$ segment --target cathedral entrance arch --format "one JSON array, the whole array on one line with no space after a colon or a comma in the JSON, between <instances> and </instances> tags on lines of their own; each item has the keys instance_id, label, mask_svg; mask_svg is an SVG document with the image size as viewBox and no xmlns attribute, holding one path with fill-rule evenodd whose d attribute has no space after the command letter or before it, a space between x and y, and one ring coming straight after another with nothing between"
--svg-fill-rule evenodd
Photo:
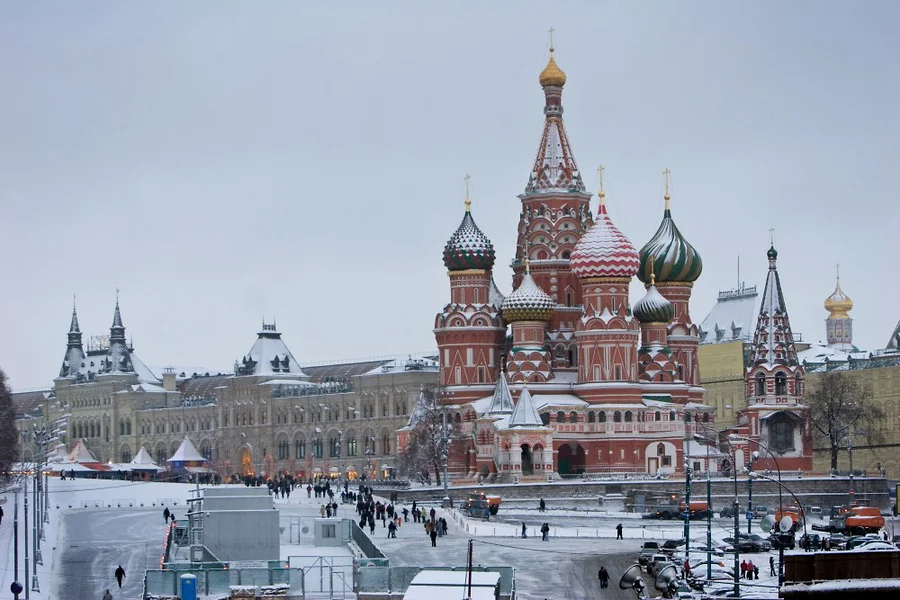
<instances>
[{"instance_id":1,"label":"cathedral entrance arch","mask_svg":"<svg viewBox=\"0 0 900 600\"><path fill-rule=\"evenodd\" d=\"M532 475L534 471L533 454L530 445L526 443L521 445L521 467L523 475Z\"/></svg>"},{"instance_id":2,"label":"cathedral entrance arch","mask_svg":"<svg viewBox=\"0 0 900 600\"><path fill-rule=\"evenodd\" d=\"M247 476L254 475L253 463L251 450L247 447L244 447L239 450L239 457L240 471L242 475Z\"/></svg>"},{"instance_id":3,"label":"cathedral entrance arch","mask_svg":"<svg viewBox=\"0 0 900 600\"><path fill-rule=\"evenodd\" d=\"M584 473L586 464L586 453L584 447L577 443L569 442L561 446L558 451L558 471L560 475L575 474Z\"/></svg>"}]
</instances>

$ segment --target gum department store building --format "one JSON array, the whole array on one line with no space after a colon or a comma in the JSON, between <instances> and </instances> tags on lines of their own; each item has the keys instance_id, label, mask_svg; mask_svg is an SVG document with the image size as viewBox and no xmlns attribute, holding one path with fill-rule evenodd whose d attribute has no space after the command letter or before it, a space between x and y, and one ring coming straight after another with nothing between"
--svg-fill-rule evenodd
<instances>
[{"instance_id":1,"label":"gum department store building","mask_svg":"<svg viewBox=\"0 0 900 600\"><path fill-rule=\"evenodd\" d=\"M702 274L701 258L673 222L669 193L657 233L638 251L610 220L601 183L596 218L563 125L561 95L567 78L554 61L552 47L549 63L539 77L545 96L543 137L521 203L511 294L504 298L493 282L494 248L472 219L468 197L462 222L446 246L443 257L450 281L450 301L434 320L437 356L300 367L273 324L265 324L249 352L235 362L233 374L189 375L174 369L156 375L140 361L127 341L117 301L109 337L85 350L74 308L64 362L52 391L17 395L18 412L35 417L18 420L26 456L34 445L28 443L30 422L68 412L68 441L82 439L101 461L128 462L144 446L161 465L187 436L220 475L284 473L390 477L413 429L426 413L424 387L438 387L439 408L455 423L448 463L457 482L486 476L499 481L539 480L583 472L675 473L687 460L696 471L720 471L726 458L693 440L693 434L715 429L715 408L704 404L698 365L699 330L689 311L693 283ZM769 250L769 273L754 340L754 357L745 374L748 401L738 419L740 433L774 447L783 469L811 469L810 433L802 400L804 371L799 364L775 264L777 252ZM644 283L646 294L632 306L628 286L634 276ZM739 468L752 447L740 445L735 459Z\"/></svg>"}]
</instances>

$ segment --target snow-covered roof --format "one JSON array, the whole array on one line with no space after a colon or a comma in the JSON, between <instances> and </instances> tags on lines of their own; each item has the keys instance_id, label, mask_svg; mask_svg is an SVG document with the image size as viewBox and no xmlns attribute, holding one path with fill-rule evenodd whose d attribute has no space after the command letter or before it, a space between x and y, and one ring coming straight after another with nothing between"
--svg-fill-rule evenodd
<instances>
[{"instance_id":1,"label":"snow-covered roof","mask_svg":"<svg viewBox=\"0 0 900 600\"><path fill-rule=\"evenodd\" d=\"M694 440L688 440L687 455L690 457L704 457L708 455L711 457L722 457L727 455L721 452L720 452L718 448L713 444L708 445Z\"/></svg>"},{"instance_id":2,"label":"snow-covered roof","mask_svg":"<svg viewBox=\"0 0 900 600\"><path fill-rule=\"evenodd\" d=\"M522 391L514 410L509 420L509 427L532 427L536 426L540 427L544 426L536 409L530 393L526 387Z\"/></svg>"},{"instance_id":3,"label":"snow-covered roof","mask_svg":"<svg viewBox=\"0 0 900 600\"><path fill-rule=\"evenodd\" d=\"M283 385L305 387L317 387L317 384L307 381L299 381L296 379L273 379L264 381L259 384L261 386L270 386Z\"/></svg>"},{"instance_id":4,"label":"snow-covered roof","mask_svg":"<svg viewBox=\"0 0 900 600\"><path fill-rule=\"evenodd\" d=\"M824 344L820 341L806 349L798 352L798 360L802 363L821 363L827 361L832 361L843 362L849 359L859 360L869 358L869 352L854 350L849 351Z\"/></svg>"},{"instance_id":5,"label":"snow-covered roof","mask_svg":"<svg viewBox=\"0 0 900 600\"><path fill-rule=\"evenodd\" d=\"M255 376L276 375L283 378L293 378L304 379L308 378L282 339L274 324L264 324L248 354L235 363L235 374L241 376Z\"/></svg>"},{"instance_id":6,"label":"snow-covered roof","mask_svg":"<svg viewBox=\"0 0 900 600\"><path fill-rule=\"evenodd\" d=\"M79 439L68 458L68 462L79 463L96 463L97 459L87 447L84 443L84 441Z\"/></svg>"},{"instance_id":7,"label":"snow-covered roof","mask_svg":"<svg viewBox=\"0 0 900 600\"><path fill-rule=\"evenodd\" d=\"M487 409L487 414L510 414L514 412L515 406L512 399L507 382L505 373L501 372L494 390L494 394L492 395L490 404Z\"/></svg>"},{"instance_id":8,"label":"snow-covered roof","mask_svg":"<svg viewBox=\"0 0 900 600\"><path fill-rule=\"evenodd\" d=\"M189 439L188 437L185 437L181 444L171 458L168 459L167 462L184 462L201 461L205 462L207 460L201 455L200 455L193 443Z\"/></svg>"},{"instance_id":9,"label":"snow-covered roof","mask_svg":"<svg viewBox=\"0 0 900 600\"><path fill-rule=\"evenodd\" d=\"M439 368L439 362L423 355L409 355L406 357L389 360L365 373L365 375L377 375L389 372L418 371L437 371Z\"/></svg>"},{"instance_id":10,"label":"snow-covered roof","mask_svg":"<svg viewBox=\"0 0 900 600\"><path fill-rule=\"evenodd\" d=\"M155 462L147 451L145 447L142 446L138 453L132 460L130 464L134 466L153 467L157 466Z\"/></svg>"},{"instance_id":11,"label":"snow-covered roof","mask_svg":"<svg viewBox=\"0 0 900 600\"><path fill-rule=\"evenodd\" d=\"M898 321L885 348L887 350L900 350L900 321Z\"/></svg>"},{"instance_id":12,"label":"snow-covered roof","mask_svg":"<svg viewBox=\"0 0 900 600\"><path fill-rule=\"evenodd\" d=\"M590 404L572 394L540 394L532 397L532 402L539 410L547 407L585 407Z\"/></svg>"},{"instance_id":13,"label":"snow-covered roof","mask_svg":"<svg viewBox=\"0 0 900 600\"><path fill-rule=\"evenodd\" d=\"M725 343L739 340L748 341L752 339L757 311L757 301L758 295L756 286L747 286L742 284L740 288L732 290L720 291L716 303L700 326L702 343Z\"/></svg>"}]
</instances>

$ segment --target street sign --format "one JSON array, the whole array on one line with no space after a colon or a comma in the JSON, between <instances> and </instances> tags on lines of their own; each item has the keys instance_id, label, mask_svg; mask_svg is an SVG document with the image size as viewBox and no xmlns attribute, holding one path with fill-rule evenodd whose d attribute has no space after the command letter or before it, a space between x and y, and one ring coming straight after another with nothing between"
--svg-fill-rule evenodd
<instances>
[{"instance_id":1,"label":"street sign","mask_svg":"<svg viewBox=\"0 0 900 600\"><path fill-rule=\"evenodd\" d=\"M745 516L747 520L752 520L753 518L753 512L751 511L747 511Z\"/></svg>"}]
</instances>

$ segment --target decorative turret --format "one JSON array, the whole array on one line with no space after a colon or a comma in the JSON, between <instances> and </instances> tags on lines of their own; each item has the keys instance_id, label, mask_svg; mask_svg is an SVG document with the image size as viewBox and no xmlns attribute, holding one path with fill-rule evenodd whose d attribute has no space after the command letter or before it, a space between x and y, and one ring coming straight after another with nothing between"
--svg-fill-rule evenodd
<instances>
[{"instance_id":1,"label":"decorative turret","mask_svg":"<svg viewBox=\"0 0 900 600\"><path fill-rule=\"evenodd\" d=\"M502 296L492 283L492 269L495 259L494 248L487 236L477 227L471 214L471 201L469 195L469 175L465 177L466 185L465 212L462 222L445 246L443 257L450 281L451 300L436 317L434 330L440 354L440 383L445 386L454 385L489 384L496 380L502 360L501 349L506 329L499 311L503 301ZM472 391L473 399L481 392ZM456 395L454 401L466 399Z\"/></svg>"},{"instance_id":2,"label":"decorative turret","mask_svg":"<svg viewBox=\"0 0 900 600\"><path fill-rule=\"evenodd\" d=\"M668 188L668 169L666 169L665 209L663 218L655 234L640 251L641 267L637 275L642 282L648 283L651 271L655 273L657 283L677 282L682 283L692 283L698 279L702 271L702 262L700 256L692 245L687 242L675 224L672 218Z\"/></svg>"},{"instance_id":3,"label":"decorative turret","mask_svg":"<svg viewBox=\"0 0 900 600\"><path fill-rule=\"evenodd\" d=\"M108 373L130 373L135 371L131 360L131 353L126 340L124 327L120 311L118 295L117 291L113 322L110 329L109 346L104 363L104 370Z\"/></svg>"},{"instance_id":4,"label":"decorative turret","mask_svg":"<svg viewBox=\"0 0 900 600\"><path fill-rule=\"evenodd\" d=\"M653 237L640 251L641 266L637 277L649 287L650 273L655 273L657 291L673 305L674 314L668 329L668 342L677 363L682 372L681 379L693 385L700 385L697 355L700 338L699 328L692 322L690 314L690 301L693 284L699 277L702 271L702 261L695 248L687 242L672 219L669 190L669 168L663 171L665 179L665 207L663 219Z\"/></svg>"},{"instance_id":5,"label":"decorative turret","mask_svg":"<svg viewBox=\"0 0 900 600\"><path fill-rule=\"evenodd\" d=\"M655 275L651 272L649 284L645 296L634 305L633 312L634 316L642 323L659 323L668 324L674 316L674 306L660 294L655 285Z\"/></svg>"},{"instance_id":6,"label":"decorative turret","mask_svg":"<svg viewBox=\"0 0 900 600\"><path fill-rule=\"evenodd\" d=\"M495 415L512 414L515 407L507 382L505 372L501 371L492 395L491 402L486 413L488 415Z\"/></svg>"},{"instance_id":7,"label":"decorative turret","mask_svg":"<svg viewBox=\"0 0 900 600\"><path fill-rule=\"evenodd\" d=\"M75 304L73 299L73 308L70 326L68 333L67 347L66 352L59 376L61 378L78 378L80 374L80 370L85 357L82 342L82 334L80 330L77 315Z\"/></svg>"},{"instance_id":8,"label":"decorative turret","mask_svg":"<svg viewBox=\"0 0 900 600\"><path fill-rule=\"evenodd\" d=\"M619 231L607 214L601 171L598 214L593 226L579 241L571 256L572 271L580 279L583 313L576 325L575 335L580 359L578 383L616 381L636 381L638 376L636 352L639 338L638 322L632 317L629 300L629 284L639 267L638 253L626 236Z\"/></svg>"},{"instance_id":9,"label":"decorative turret","mask_svg":"<svg viewBox=\"0 0 900 600\"><path fill-rule=\"evenodd\" d=\"M518 288L503 301L502 312L506 321L511 323L521 321L549 321L552 315L555 304L552 298L541 289L535 282L530 273L530 261L526 259L526 272Z\"/></svg>"},{"instance_id":10,"label":"decorative turret","mask_svg":"<svg viewBox=\"0 0 900 600\"><path fill-rule=\"evenodd\" d=\"M492 243L487 237L477 226L471 214L471 201L468 196L468 188L467 190L464 216L460 225L445 246L443 257L444 263L449 271L461 271L471 269L491 270L495 260L495 253Z\"/></svg>"},{"instance_id":11,"label":"decorative turret","mask_svg":"<svg viewBox=\"0 0 900 600\"><path fill-rule=\"evenodd\" d=\"M551 44L550 51L550 57L547 65L540 74L539 78L539 82L542 87L563 87L566 82L566 75L558 66L554 57L554 49Z\"/></svg>"},{"instance_id":12,"label":"decorative turret","mask_svg":"<svg viewBox=\"0 0 900 600\"><path fill-rule=\"evenodd\" d=\"M827 345L848 350L853 349L852 340L852 319L848 313L853 307L853 301L841 290L839 265L836 265L837 280L834 292L825 300L824 307L830 313L826 320Z\"/></svg>"},{"instance_id":13,"label":"decorative turret","mask_svg":"<svg viewBox=\"0 0 900 600\"><path fill-rule=\"evenodd\" d=\"M547 381L551 376L551 356L545 340L547 322L552 318L555 302L535 282L530 273L530 261L526 259L526 272L518 288L503 301L502 313L505 320L511 324L512 334L512 344L507 361L510 380L514 382L524 382Z\"/></svg>"}]
</instances>

